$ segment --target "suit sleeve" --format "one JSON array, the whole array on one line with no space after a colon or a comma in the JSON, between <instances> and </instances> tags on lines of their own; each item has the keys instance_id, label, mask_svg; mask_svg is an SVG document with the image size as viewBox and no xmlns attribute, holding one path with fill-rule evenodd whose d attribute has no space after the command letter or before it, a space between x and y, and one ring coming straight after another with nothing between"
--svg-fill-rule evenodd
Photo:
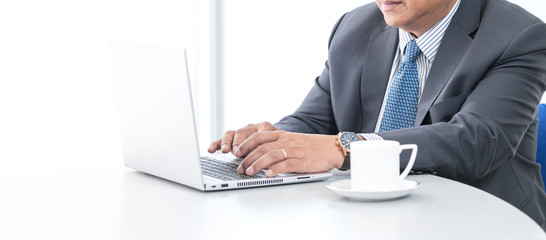
<instances>
[{"instance_id":1,"label":"suit sleeve","mask_svg":"<svg viewBox=\"0 0 546 240\"><path fill-rule=\"evenodd\" d=\"M273 125L278 128L287 131L304 133L327 134L337 134L338 132L333 113L330 88L329 63L326 62L325 67L321 75L315 79L315 83L314 85L296 112L282 119L277 123ZM336 31L341 24L346 14L338 20L333 29L329 41L329 47Z\"/></svg>"},{"instance_id":2,"label":"suit sleeve","mask_svg":"<svg viewBox=\"0 0 546 240\"><path fill-rule=\"evenodd\" d=\"M419 147L418 158L413 168L427 172L433 172L445 177L458 180L471 182L477 180L490 173L507 160L511 158L518 152L518 148L527 146L520 146L523 137L536 118L536 108L540 101L546 87L546 42L538 39L546 39L546 26L542 23L537 23L526 28L514 39L495 64L487 70L473 90L468 96L459 111L447 122L440 122L429 125L387 132L377 133L386 140L396 140L402 143L416 143ZM532 160L535 156L522 156ZM404 167L407 161L400 164Z\"/></svg>"}]
</instances>

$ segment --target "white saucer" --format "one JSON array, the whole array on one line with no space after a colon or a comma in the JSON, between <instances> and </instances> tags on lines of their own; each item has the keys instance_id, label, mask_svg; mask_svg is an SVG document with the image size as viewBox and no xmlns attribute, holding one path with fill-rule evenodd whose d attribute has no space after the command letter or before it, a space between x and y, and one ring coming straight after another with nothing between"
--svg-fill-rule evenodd
<instances>
[{"instance_id":1,"label":"white saucer","mask_svg":"<svg viewBox=\"0 0 546 240\"><path fill-rule=\"evenodd\" d=\"M419 188L421 185L418 181L405 179L401 183L399 187L395 189L382 191L375 190L365 191L355 191L351 190L351 179L345 179L327 183L326 186L338 194L342 196L357 200L375 201L384 200L388 200L402 197L409 194L412 191Z\"/></svg>"}]
</instances>

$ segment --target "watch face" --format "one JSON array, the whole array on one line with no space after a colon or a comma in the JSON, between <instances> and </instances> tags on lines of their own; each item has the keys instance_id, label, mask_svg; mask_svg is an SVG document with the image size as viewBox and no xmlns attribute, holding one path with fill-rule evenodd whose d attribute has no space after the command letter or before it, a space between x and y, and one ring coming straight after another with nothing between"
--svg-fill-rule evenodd
<instances>
[{"instance_id":1,"label":"watch face","mask_svg":"<svg viewBox=\"0 0 546 240\"><path fill-rule=\"evenodd\" d=\"M340 137L340 142L342 146L348 150L350 150L350 143L356 141L360 141L360 139L356 134L349 132L345 132L347 133L343 133Z\"/></svg>"}]
</instances>

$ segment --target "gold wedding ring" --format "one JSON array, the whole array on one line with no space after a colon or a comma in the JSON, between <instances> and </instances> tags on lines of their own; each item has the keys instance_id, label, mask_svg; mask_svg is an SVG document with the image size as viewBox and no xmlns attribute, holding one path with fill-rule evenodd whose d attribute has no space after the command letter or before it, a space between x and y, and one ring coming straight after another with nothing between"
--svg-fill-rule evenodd
<instances>
[{"instance_id":1,"label":"gold wedding ring","mask_svg":"<svg viewBox=\"0 0 546 240\"><path fill-rule=\"evenodd\" d=\"M283 152L284 156L284 160L286 160L288 158L287 153L284 149L279 149Z\"/></svg>"}]
</instances>

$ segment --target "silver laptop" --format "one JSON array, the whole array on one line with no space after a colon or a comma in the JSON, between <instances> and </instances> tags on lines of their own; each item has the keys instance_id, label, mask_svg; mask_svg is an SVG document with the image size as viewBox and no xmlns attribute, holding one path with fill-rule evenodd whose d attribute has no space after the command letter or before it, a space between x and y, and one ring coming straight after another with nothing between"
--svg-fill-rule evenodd
<instances>
[{"instance_id":1,"label":"silver laptop","mask_svg":"<svg viewBox=\"0 0 546 240\"><path fill-rule=\"evenodd\" d=\"M236 170L241 160L230 154L208 154L201 157L199 149L185 51L176 49L116 44L110 44L110 67L111 77L114 84L125 166L204 191L211 191L296 183L322 180L332 176L329 172L313 174L285 174L270 178L266 178L263 171L253 177L238 174Z\"/></svg>"}]
</instances>

